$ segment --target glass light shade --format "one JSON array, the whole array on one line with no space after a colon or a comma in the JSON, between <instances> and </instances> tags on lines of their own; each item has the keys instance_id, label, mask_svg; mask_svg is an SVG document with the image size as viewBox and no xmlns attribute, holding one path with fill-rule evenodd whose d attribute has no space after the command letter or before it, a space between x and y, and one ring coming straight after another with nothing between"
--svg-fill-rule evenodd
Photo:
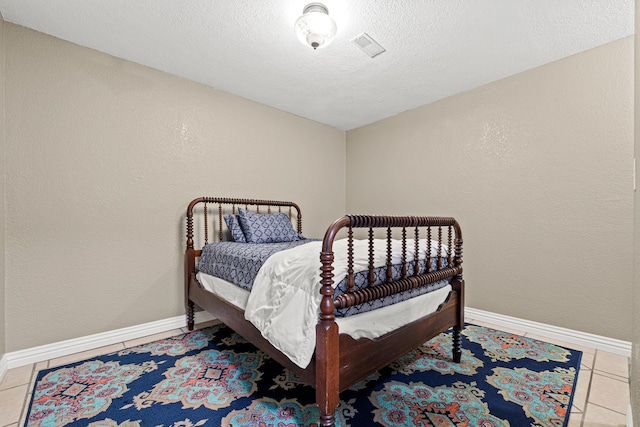
<instances>
[{"instance_id":1,"label":"glass light shade","mask_svg":"<svg viewBox=\"0 0 640 427\"><path fill-rule=\"evenodd\" d=\"M309 46L315 49L324 47L330 44L336 34L337 30L336 24L328 14L327 8L323 5L319 3L311 3L304 8L303 15L299 17L294 26L296 34L301 43Z\"/></svg>"}]
</instances>

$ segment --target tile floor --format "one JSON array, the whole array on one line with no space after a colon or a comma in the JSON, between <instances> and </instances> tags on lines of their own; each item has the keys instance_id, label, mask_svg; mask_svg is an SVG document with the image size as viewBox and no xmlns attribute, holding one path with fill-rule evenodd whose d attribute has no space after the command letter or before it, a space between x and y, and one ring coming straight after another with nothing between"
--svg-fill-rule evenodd
<instances>
[{"instance_id":1,"label":"tile floor","mask_svg":"<svg viewBox=\"0 0 640 427\"><path fill-rule=\"evenodd\" d=\"M468 319L469 322L539 339L583 351L582 365L579 374L576 391L569 421L569 427L581 427L626 426L626 412L629 405L628 358L614 354L561 342L523 332ZM160 334L59 358L8 370L0 386L0 427L12 427L23 426L27 411L33 382L39 370L62 365L101 354L115 351L158 339L182 333L182 329L177 329ZM209 323L198 326L208 326Z\"/></svg>"}]
</instances>

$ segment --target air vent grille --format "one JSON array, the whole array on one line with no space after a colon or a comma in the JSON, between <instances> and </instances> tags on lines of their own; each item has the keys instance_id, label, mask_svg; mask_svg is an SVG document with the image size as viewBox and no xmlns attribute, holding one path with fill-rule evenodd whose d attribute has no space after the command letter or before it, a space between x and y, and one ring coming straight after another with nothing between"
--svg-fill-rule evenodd
<instances>
[{"instance_id":1,"label":"air vent grille","mask_svg":"<svg viewBox=\"0 0 640 427\"><path fill-rule=\"evenodd\" d=\"M373 58L382 53L386 50L372 38L372 37L365 33L361 33L350 41L360 48L364 53Z\"/></svg>"}]
</instances>

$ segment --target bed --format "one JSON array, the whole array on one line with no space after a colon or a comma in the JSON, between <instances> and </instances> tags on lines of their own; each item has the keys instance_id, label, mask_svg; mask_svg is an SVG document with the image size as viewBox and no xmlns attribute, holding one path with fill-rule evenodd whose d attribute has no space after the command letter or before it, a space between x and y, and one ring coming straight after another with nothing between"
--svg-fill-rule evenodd
<instances>
[{"instance_id":1,"label":"bed","mask_svg":"<svg viewBox=\"0 0 640 427\"><path fill-rule=\"evenodd\" d=\"M336 220L327 228L323 239L308 239L302 233L302 213L298 205L293 202L236 198L202 197L189 202L186 215L185 304L188 329L193 330L195 305L204 309L315 388L320 413L319 426L334 427L340 392L442 332L453 328L452 360L459 363L461 356L461 332L464 322L464 282L462 274L462 229L453 217L358 215L346 215ZM256 259L262 257L259 269L247 278L243 269L235 264L236 252L248 252ZM263 250L273 251L281 243L285 248L264 256ZM233 267L222 265L220 260L231 263ZM284 229L273 232L274 224Z\"/></svg>"}]
</instances>

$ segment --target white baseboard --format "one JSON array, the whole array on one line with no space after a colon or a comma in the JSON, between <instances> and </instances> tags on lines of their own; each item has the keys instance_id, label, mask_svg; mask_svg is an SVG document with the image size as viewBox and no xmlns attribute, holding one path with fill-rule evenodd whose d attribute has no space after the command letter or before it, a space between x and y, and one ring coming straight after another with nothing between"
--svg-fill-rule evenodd
<instances>
[{"instance_id":1,"label":"white baseboard","mask_svg":"<svg viewBox=\"0 0 640 427\"><path fill-rule=\"evenodd\" d=\"M632 410L632 406L630 405L628 406L627 415L627 427L634 427L633 424Z\"/></svg>"},{"instance_id":2,"label":"white baseboard","mask_svg":"<svg viewBox=\"0 0 640 427\"><path fill-rule=\"evenodd\" d=\"M186 325L185 315L171 318L92 335L12 352L5 355L9 369L43 361L105 346L139 338L187 326ZM200 323L215 319L210 314L204 311L198 311L194 317L195 323Z\"/></svg>"},{"instance_id":3,"label":"white baseboard","mask_svg":"<svg viewBox=\"0 0 640 427\"><path fill-rule=\"evenodd\" d=\"M0 383L1 383L8 369L8 359L6 354L4 354L0 360Z\"/></svg>"},{"instance_id":4,"label":"white baseboard","mask_svg":"<svg viewBox=\"0 0 640 427\"><path fill-rule=\"evenodd\" d=\"M8 369L43 361L105 346L183 327L185 326L185 316L177 316L171 318L106 332L17 351L5 354L0 361L0 379ZM619 340L553 326L540 323L484 311L466 307L465 310L467 318L490 323L497 326L513 328L545 337L557 339L567 342L590 347L630 357L631 353L631 343ZM195 323L201 323L214 319L208 312L200 311L195 314Z\"/></svg>"},{"instance_id":5,"label":"white baseboard","mask_svg":"<svg viewBox=\"0 0 640 427\"><path fill-rule=\"evenodd\" d=\"M627 357L631 356L632 345L631 342L601 336L531 321L471 308L465 306L465 317L471 319L489 323L499 326L520 330L527 333L532 333L544 337L552 339L560 340L564 342L588 347L609 352Z\"/></svg>"}]
</instances>

